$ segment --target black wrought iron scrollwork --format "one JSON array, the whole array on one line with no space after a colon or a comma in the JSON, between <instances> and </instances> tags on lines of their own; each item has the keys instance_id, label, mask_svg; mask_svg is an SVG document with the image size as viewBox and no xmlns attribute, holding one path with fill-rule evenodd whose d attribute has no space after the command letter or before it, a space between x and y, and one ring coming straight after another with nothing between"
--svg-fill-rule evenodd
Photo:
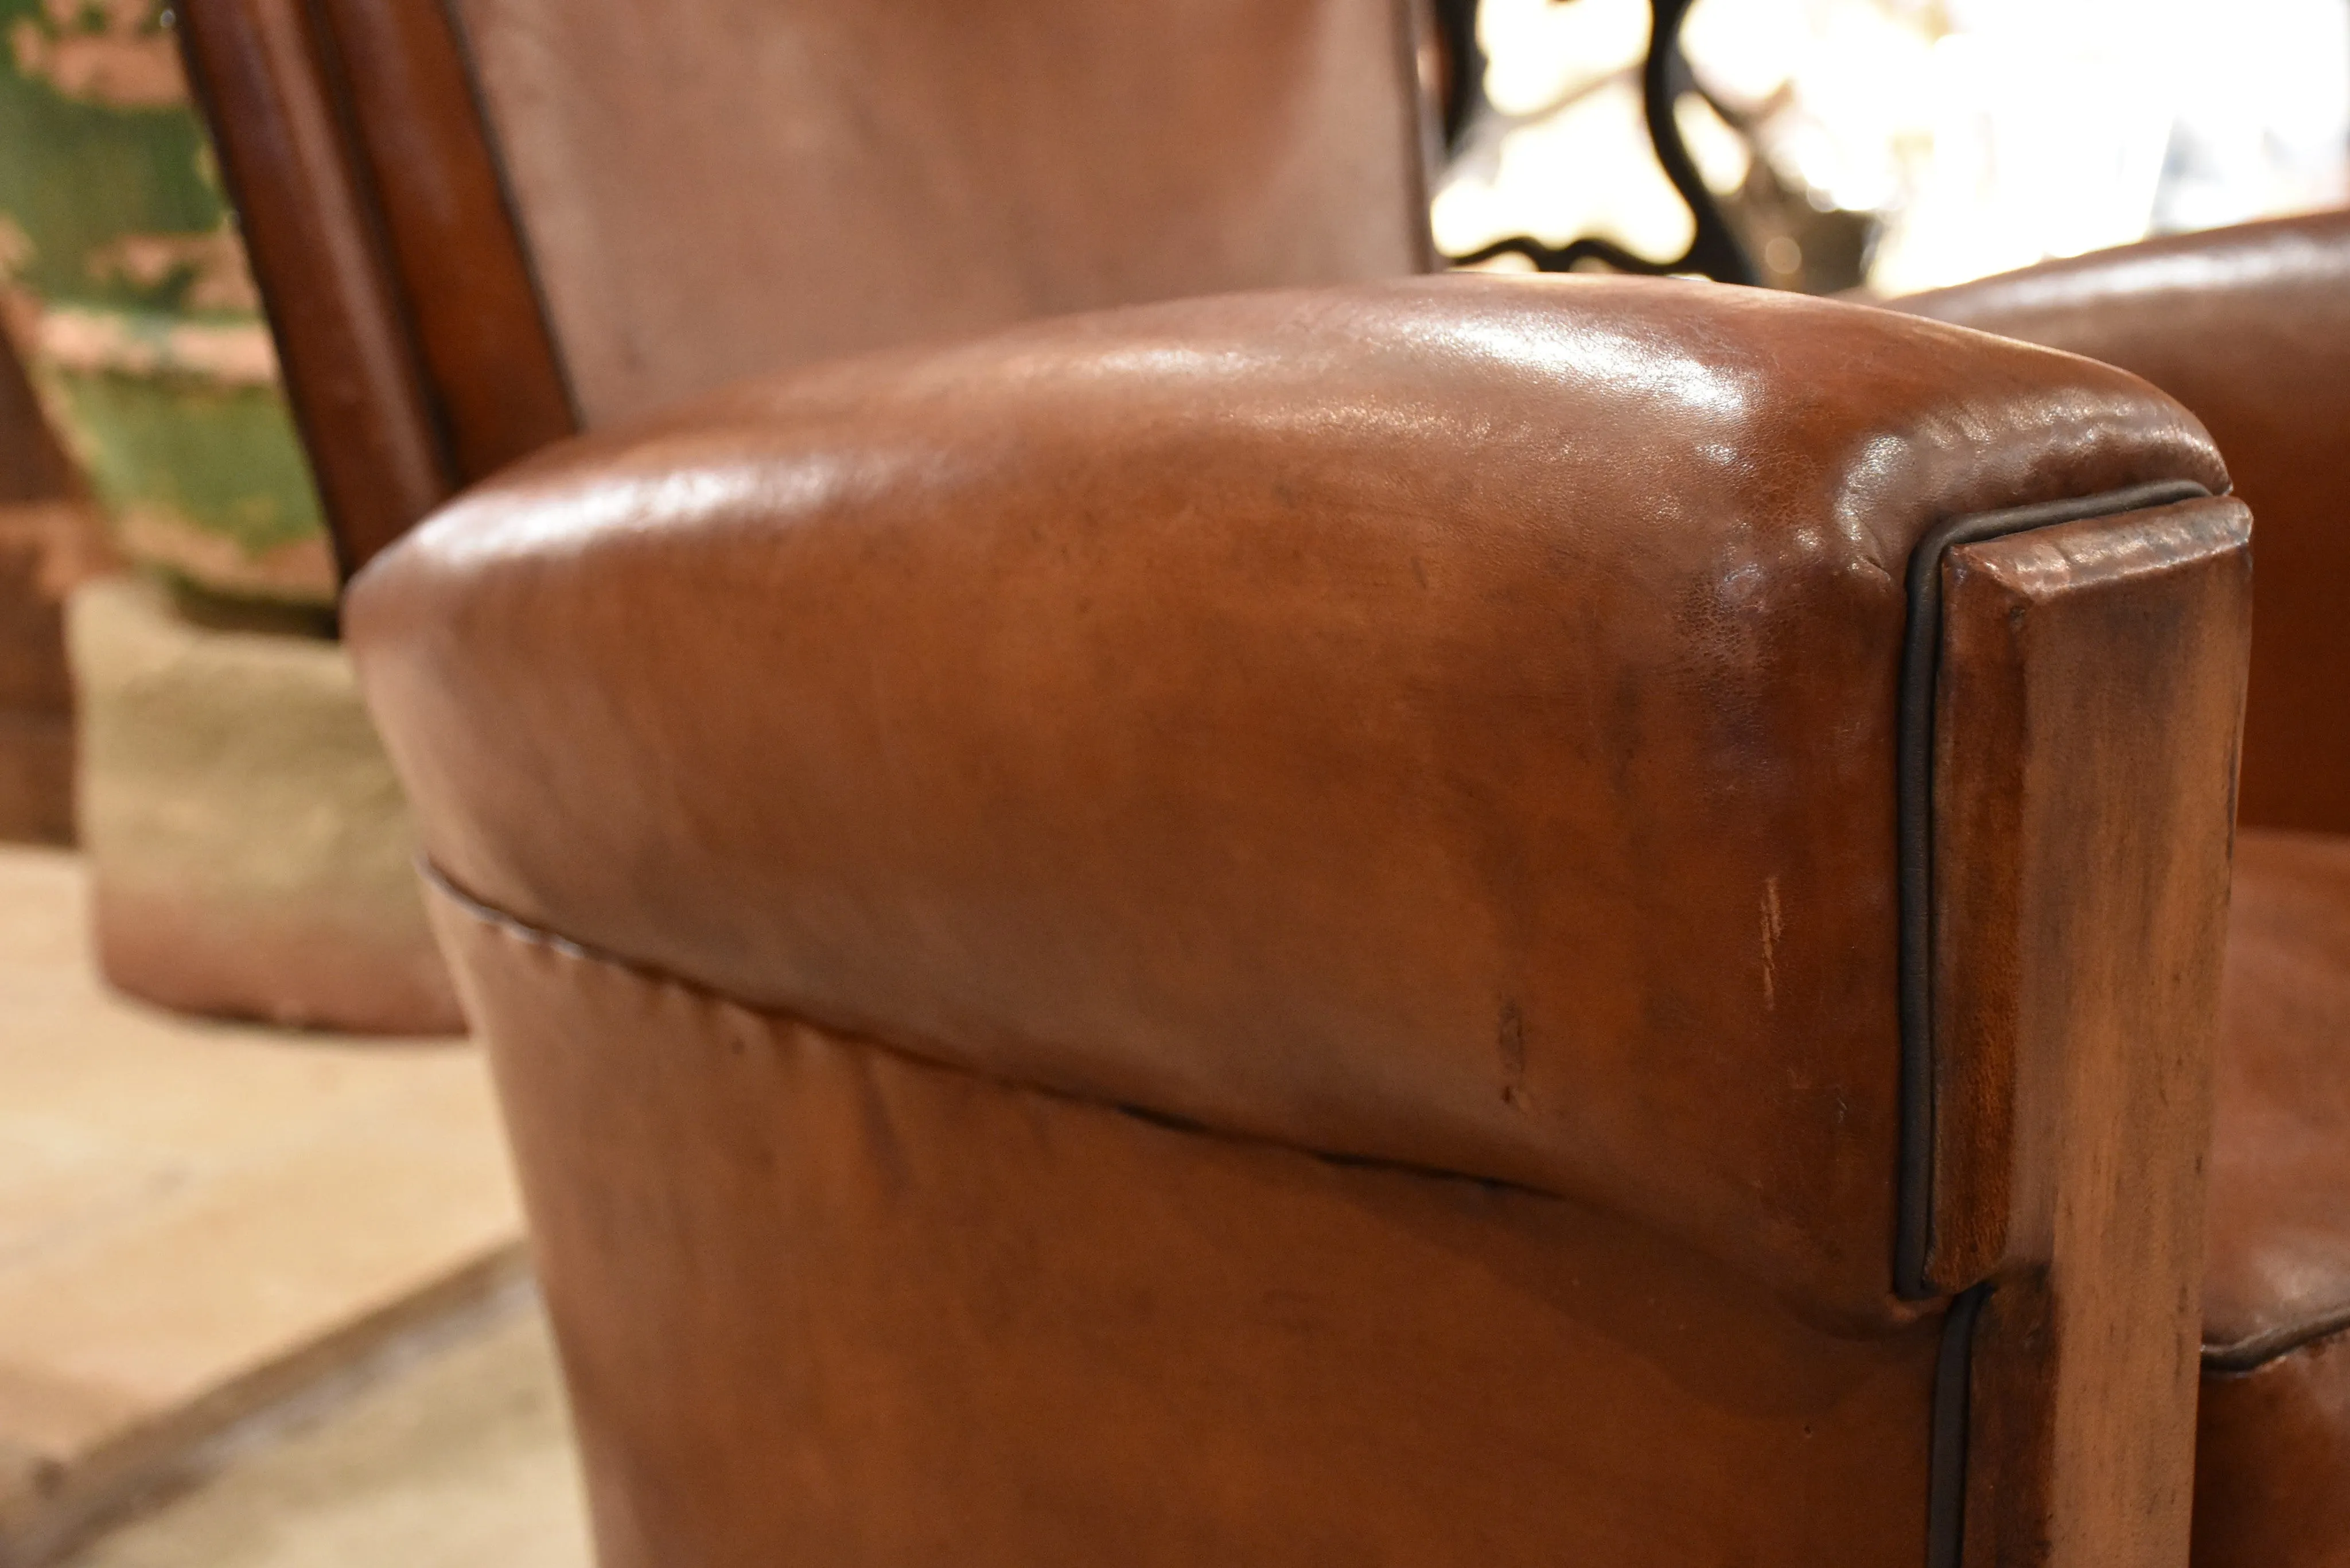
<instances>
[{"instance_id":1,"label":"black wrought iron scrollwork","mask_svg":"<svg viewBox=\"0 0 2350 1568\"><path fill-rule=\"evenodd\" d=\"M1487 63L1477 32L1478 0L1432 0L1440 57L1441 130L1446 151L1457 153L1485 99L1482 81Z\"/></svg>"},{"instance_id":2,"label":"black wrought iron scrollwork","mask_svg":"<svg viewBox=\"0 0 2350 1568\"><path fill-rule=\"evenodd\" d=\"M1726 283L1758 285L1761 275L1701 176L1678 127L1675 109L1681 97L1697 89L1680 44L1680 31L1694 0L1649 0L1652 20L1650 40L1642 69L1642 93L1647 130L1663 171L1693 215L1694 230L1690 247L1679 256L1664 262L1638 255L1607 240L1588 236L1557 247L1525 235L1504 238L1449 260L1467 265L1513 254L1528 259L1541 271L1566 271L1589 259L1618 271L1648 275L1698 274ZM1445 0L1439 12L1453 61L1473 58L1475 0ZM1454 112L1467 112L1456 96ZM1459 40L1466 26L1466 51Z\"/></svg>"}]
</instances>

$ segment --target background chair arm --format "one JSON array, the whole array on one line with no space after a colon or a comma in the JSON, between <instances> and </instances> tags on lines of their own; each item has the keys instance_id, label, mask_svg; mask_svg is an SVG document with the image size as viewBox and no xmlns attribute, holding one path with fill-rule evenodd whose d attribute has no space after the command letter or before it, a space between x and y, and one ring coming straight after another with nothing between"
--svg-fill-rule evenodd
<instances>
[{"instance_id":1,"label":"background chair arm","mask_svg":"<svg viewBox=\"0 0 2350 1568\"><path fill-rule=\"evenodd\" d=\"M2343 587L2350 582L2350 525L2345 525L2345 429L2350 429L2350 212L2328 212L2149 241L1890 302L1895 308L2086 355L2139 374L2187 405L2206 423L2261 526L2262 584L2247 717L2241 814L2246 825L2350 832L2349 659L2343 656Z\"/></svg>"}]
</instances>

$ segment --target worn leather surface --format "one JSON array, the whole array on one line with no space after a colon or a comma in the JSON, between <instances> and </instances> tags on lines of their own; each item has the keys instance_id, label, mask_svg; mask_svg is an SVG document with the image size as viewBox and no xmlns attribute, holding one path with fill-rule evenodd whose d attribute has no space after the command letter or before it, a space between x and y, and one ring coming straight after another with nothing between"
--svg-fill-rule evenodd
<instances>
[{"instance_id":1,"label":"worn leather surface","mask_svg":"<svg viewBox=\"0 0 2350 1568\"><path fill-rule=\"evenodd\" d=\"M645 426L567 446L473 492L361 575L345 627L438 867L474 897L601 949L945 1063L1307 1147L1512 1180L1649 1221L1825 1314L1887 1320L1896 1132L1895 690L1908 549L1937 517L2176 477L2225 486L2209 441L2178 406L2112 369L1897 315L1778 295L1641 280L1452 278L1189 302L1045 324L954 349L884 356L742 387Z\"/></svg>"},{"instance_id":2,"label":"worn leather surface","mask_svg":"<svg viewBox=\"0 0 2350 1568\"><path fill-rule=\"evenodd\" d=\"M775 1563L972 1565L1440 1564L1915 1568L1924 1550L1928 1410L1939 1322L1851 1338L1806 1326L1733 1272L1578 1205L1477 1182L1318 1158L947 1070L608 962L439 898L434 914L497 1075L577 1425L602 1568Z\"/></svg>"},{"instance_id":3,"label":"worn leather surface","mask_svg":"<svg viewBox=\"0 0 2350 1568\"><path fill-rule=\"evenodd\" d=\"M752 374L844 353L1090 307L1242 288L1403 275L1431 265L1409 0L454 0L488 118L579 407L591 426Z\"/></svg>"},{"instance_id":4,"label":"worn leather surface","mask_svg":"<svg viewBox=\"0 0 2350 1568\"><path fill-rule=\"evenodd\" d=\"M2342 587L2350 580L2350 506L2345 506L2345 410L2350 410L2350 212L2330 212L2147 242L1896 301L1897 307L2090 356L2140 374L2190 407L2210 428L2258 523L2260 584L2241 779L2241 819L2248 824L2350 833L2350 661L2343 635Z\"/></svg>"}]
</instances>

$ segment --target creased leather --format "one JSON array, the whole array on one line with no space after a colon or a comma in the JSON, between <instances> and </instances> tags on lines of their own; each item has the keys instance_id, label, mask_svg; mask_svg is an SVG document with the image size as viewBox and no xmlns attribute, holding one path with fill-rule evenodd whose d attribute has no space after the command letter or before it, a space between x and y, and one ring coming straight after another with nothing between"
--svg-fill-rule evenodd
<instances>
[{"instance_id":1,"label":"creased leather","mask_svg":"<svg viewBox=\"0 0 2350 1568\"><path fill-rule=\"evenodd\" d=\"M2110 368L1889 313L1756 292L1646 280L1453 278L1210 299L1062 320L931 353L899 352L741 387L629 431L585 438L470 493L360 576L346 628L437 864L469 894L607 950L940 1061L1281 1141L1523 1183L1652 1222L1820 1312L1875 1323L1906 1312L1888 1301L1897 1081L1893 734L1906 554L1939 517L2168 478L2227 484L2207 437L2178 406Z\"/></svg>"}]
</instances>

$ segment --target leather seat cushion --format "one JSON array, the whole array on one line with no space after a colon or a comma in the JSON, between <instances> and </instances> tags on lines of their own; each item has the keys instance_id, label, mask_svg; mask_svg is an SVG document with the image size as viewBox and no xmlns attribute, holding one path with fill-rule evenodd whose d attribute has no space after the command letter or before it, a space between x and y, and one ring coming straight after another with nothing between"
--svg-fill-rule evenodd
<instances>
[{"instance_id":1,"label":"leather seat cushion","mask_svg":"<svg viewBox=\"0 0 2350 1568\"><path fill-rule=\"evenodd\" d=\"M2205 1296L2205 1366L2199 1443L2196 1551L2198 1568L2258 1563L2269 1568L2350 1563L2350 836L2246 829L2238 840L2220 1062Z\"/></svg>"}]
</instances>

